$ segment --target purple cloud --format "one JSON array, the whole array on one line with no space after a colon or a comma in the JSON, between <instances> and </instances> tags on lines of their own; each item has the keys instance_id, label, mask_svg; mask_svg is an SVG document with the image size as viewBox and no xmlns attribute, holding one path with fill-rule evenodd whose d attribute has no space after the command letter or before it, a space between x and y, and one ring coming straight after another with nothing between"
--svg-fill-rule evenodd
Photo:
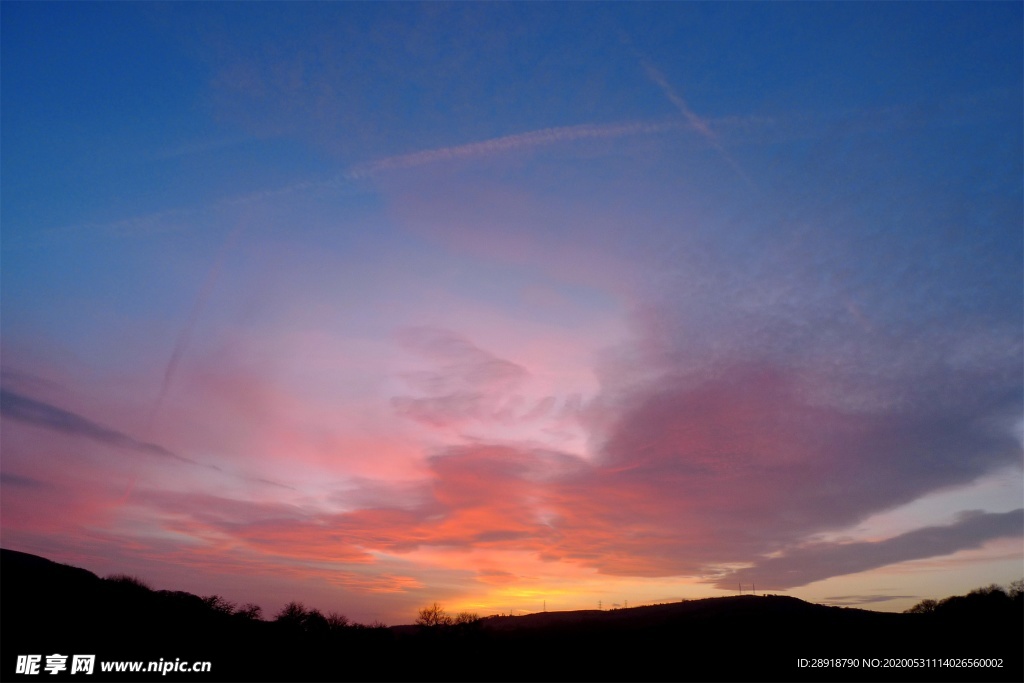
<instances>
[{"instance_id":1,"label":"purple cloud","mask_svg":"<svg viewBox=\"0 0 1024 683\"><path fill-rule=\"evenodd\" d=\"M714 584L720 588L729 588L737 584L754 582L765 589L785 589L804 585L819 580L859 572L906 561L951 554L961 550L974 549L993 539L1020 537L1024 534L1024 508L1003 513L963 512L955 523L944 526L932 526L918 529L877 542L835 543L817 543L789 550L783 556L758 560L752 567L726 573Z\"/></svg>"}]
</instances>

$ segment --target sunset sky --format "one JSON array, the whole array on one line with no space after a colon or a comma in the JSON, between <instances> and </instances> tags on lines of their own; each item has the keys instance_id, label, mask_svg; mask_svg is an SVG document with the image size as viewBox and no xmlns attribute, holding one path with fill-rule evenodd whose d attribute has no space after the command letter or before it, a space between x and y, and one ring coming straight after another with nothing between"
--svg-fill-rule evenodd
<instances>
[{"instance_id":1,"label":"sunset sky","mask_svg":"<svg viewBox=\"0 0 1024 683\"><path fill-rule=\"evenodd\" d=\"M756 590L886 611L1024 577L1024 198L1024 4L1006 3L662 3L656 4L2 3L2 91L0 545L96 571L137 575L152 586L260 604L271 618L290 599L365 622L410 623L425 603L484 614L635 605Z\"/></svg>"}]
</instances>

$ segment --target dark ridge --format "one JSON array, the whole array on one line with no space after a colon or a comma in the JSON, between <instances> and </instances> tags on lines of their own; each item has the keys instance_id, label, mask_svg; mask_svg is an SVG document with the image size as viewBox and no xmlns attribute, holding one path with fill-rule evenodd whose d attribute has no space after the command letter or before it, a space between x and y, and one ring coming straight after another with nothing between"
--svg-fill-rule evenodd
<instances>
[{"instance_id":1,"label":"dark ridge","mask_svg":"<svg viewBox=\"0 0 1024 683\"><path fill-rule=\"evenodd\" d=\"M292 603L273 621L257 619L250 605L239 608L217 596L201 597L183 591L152 590L136 577L100 578L90 572L17 551L0 550L0 646L0 680L179 681L818 681L1021 681L1024 677L1024 612L1020 597L990 590L946 599L924 612L900 614L817 605L787 596L735 596L611 610L546 612L513 617L496 616L448 626L366 627ZM17 675L17 656L53 655L96 654L96 672L91 676L70 673ZM101 661L175 662L211 661L210 673L145 672L112 674L99 671ZM1001 663L999 667L979 667L978 662Z\"/></svg>"},{"instance_id":2,"label":"dark ridge","mask_svg":"<svg viewBox=\"0 0 1024 683\"><path fill-rule=\"evenodd\" d=\"M61 581L86 585L91 581L98 581L99 577L87 570L69 565L57 563L42 557L18 551L6 549L0 549L0 555L6 579L12 576L22 577L32 573L39 579L50 577Z\"/></svg>"}]
</instances>

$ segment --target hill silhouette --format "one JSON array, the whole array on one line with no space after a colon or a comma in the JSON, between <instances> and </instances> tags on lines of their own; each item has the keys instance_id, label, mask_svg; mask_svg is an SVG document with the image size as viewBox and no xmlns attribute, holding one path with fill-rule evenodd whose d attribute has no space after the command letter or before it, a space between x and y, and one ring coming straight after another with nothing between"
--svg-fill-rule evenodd
<instances>
[{"instance_id":1,"label":"hill silhouette","mask_svg":"<svg viewBox=\"0 0 1024 683\"><path fill-rule=\"evenodd\" d=\"M988 590L948 599L907 615L818 605L785 596L735 596L603 611L589 610L488 617L471 622L435 627L418 626L366 627L292 603L273 620L261 620L251 604L238 608L216 596L202 597L179 591L153 590L137 578L121 576L101 578L88 571L17 551L0 550L0 680L86 680L293 681L304 680L455 681L555 680L632 681L652 680L771 681L1020 681L1023 677L1024 623L1021 598ZM16 675L18 655L93 654L101 661L210 661L210 673L153 672L119 673L69 674ZM977 668L975 659L1003 660L1000 668ZM885 667L898 661L917 658L917 666ZM826 658L832 660L827 668L813 665Z\"/></svg>"}]
</instances>

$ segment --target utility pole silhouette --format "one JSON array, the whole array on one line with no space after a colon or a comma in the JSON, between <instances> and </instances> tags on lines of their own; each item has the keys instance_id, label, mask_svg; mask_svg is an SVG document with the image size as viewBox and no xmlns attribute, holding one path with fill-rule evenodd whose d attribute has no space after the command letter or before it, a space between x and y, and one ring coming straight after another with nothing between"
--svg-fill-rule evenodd
<instances>
[{"instance_id":1,"label":"utility pole silhouette","mask_svg":"<svg viewBox=\"0 0 1024 683\"><path fill-rule=\"evenodd\" d=\"M603 610L602 602L603 601L599 600L599 611L602 610Z\"/></svg>"}]
</instances>

